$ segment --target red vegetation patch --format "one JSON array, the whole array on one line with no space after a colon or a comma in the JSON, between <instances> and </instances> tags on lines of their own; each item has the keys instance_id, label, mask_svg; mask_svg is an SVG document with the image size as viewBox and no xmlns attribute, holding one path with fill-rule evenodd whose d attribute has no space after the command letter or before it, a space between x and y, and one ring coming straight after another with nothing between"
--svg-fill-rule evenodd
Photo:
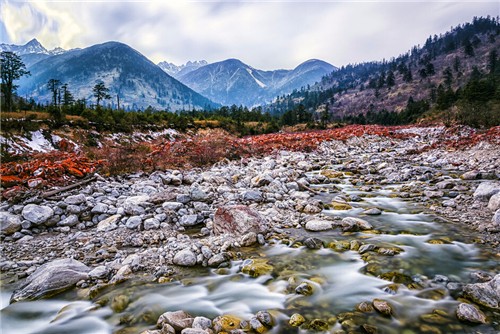
<instances>
[{"instance_id":1,"label":"red vegetation patch","mask_svg":"<svg viewBox=\"0 0 500 334\"><path fill-rule=\"evenodd\" d=\"M67 183L74 177L80 178L95 172L100 163L99 161L91 161L82 155L78 155L74 153L53 151L49 153L36 154L30 157L28 161L20 162L16 162L2 163L0 170L1 186L5 188L16 186L16 193L25 187L36 188L45 185L59 185ZM8 198L12 191L10 189L2 193L3 198Z\"/></svg>"}]
</instances>

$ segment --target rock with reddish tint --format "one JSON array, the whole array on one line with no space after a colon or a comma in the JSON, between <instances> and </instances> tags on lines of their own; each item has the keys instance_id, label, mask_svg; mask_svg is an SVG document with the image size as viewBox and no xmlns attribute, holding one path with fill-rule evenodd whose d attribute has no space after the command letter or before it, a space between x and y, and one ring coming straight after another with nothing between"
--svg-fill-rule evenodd
<instances>
[{"instance_id":1,"label":"rock with reddish tint","mask_svg":"<svg viewBox=\"0 0 500 334\"><path fill-rule=\"evenodd\" d=\"M261 216L259 212L254 209L244 205L236 205L232 206L226 206L218 208L214 216L213 227L214 234L219 235L224 234L243 235L250 232L266 234L269 230L269 226L266 220Z\"/></svg>"},{"instance_id":2,"label":"rock with reddish tint","mask_svg":"<svg viewBox=\"0 0 500 334\"><path fill-rule=\"evenodd\" d=\"M12 214L8 212L3 211L1 212L0 213L0 230L2 234L9 235L13 234L21 230L21 220L19 216Z\"/></svg>"},{"instance_id":3,"label":"rock with reddish tint","mask_svg":"<svg viewBox=\"0 0 500 334\"><path fill-rule=\"evenodd\" d=\"M33 189L34 188L39 188L43 187L44 183L44 180L40 178L35 178L27 181L27 183L28 187Z\"/></svg>"},{"instance_id":4,"label":"rock with reddish tint","mask_svg":"<svg viewBox=\"0 0 500 334\"><path fill-rule=\"evenodd\" d=\"M6 199L7 200L14 200L23 197L26 191L26 189L20 186L14 186L2 192L2 197Z\"/></svg>"}]
</instances>

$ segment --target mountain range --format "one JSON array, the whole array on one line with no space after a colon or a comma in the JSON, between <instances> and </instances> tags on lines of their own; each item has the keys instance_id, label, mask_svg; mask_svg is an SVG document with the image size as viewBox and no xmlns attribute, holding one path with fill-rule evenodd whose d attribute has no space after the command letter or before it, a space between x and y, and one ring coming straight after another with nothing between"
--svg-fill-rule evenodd
<instances>
[{"instance_id":1,"label":"mountain range","mask_svg":"<svg viewBox=\"0 0 500 334\"><path fill-rule=\"evenodd\" d=\"M271 102L278 95L290 93L305 86L312 85L337 68L321 60L309 60L290 70L265 71L256 69L236 59L230 59L210 64L204 60L188 62L180 66L164 61L155 65L143 55L126 45L118 42L110 42L81 49L66 50L59 48L48 50L35 39L23 45L0 44L0 51L10 51L20 55L32 76L20 79L18 93L44 103L49 103L52 95L47 88L47 81L55 78L66 84L76 98L93 101L92 88L98 80L104 81L114 99L109 102L112 107L117 107L117 96L119 96L121 107L132 109L144 109L150 106L159 110L167 109L173 111L184 109L214 107L221 105L241 105L251 107Z\"/></svg>"},{"instance_id":2,"label":"mountain range","mask_svg":"<svg viewBox=\"0 0 500 334\"><path fill-rule=\"evenodd\" d=\"M278 95L287 94L306 86L311 85L319 81L325 76L336 70L334 66L323 61L314 59L306 61L292 70L283 70L265 71L254 68L237 59L228 59L223 61L205 65L189 71L179 72L175 77L189 87L214 101L224 105L236 105L253 106L265 104L275 99Z\"/></svg>"},{"instance_id":3,"label":"mountain range","mask_svg":"<svg viewBox=\"0 0 500 334\"><path fill-rule=\"evenodd\" d=\"M116 42L109 42L82 49L76 49L63 52L49 52L35 40L23 46L9 46L11 51L18 52L30 71L32 75L20 78L18 92L21 96L32 97L42 103L50 103L52 93L48 90L47 83L50 79L57 79L66 84L76 98L86 100L88 105L94 102L92 89L97 81L102 81L110 91L112 99L107 101L111 107L117 107L119 96L121 108L133 110L144 109L150 106L157 109L176 111L184 109L217 107L218 105L187 87L167 74L156 65L137 51L122 43Z\"/></svg>"}]
</instances>

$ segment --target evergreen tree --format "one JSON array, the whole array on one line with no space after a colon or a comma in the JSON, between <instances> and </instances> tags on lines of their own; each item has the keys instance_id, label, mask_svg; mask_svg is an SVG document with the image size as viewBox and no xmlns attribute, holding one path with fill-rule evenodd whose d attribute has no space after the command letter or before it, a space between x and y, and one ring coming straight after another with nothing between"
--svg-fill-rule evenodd
<instances>
[{"instance_id":1,"label":"evergreen tree","mask_svg":"<svg viewBox=\"0 0 500 334\"><path fill-rule=\"evenodd\" d=\"M52 104L55 108L58 104L58 100L59 88L61 84L61 81L58 79L50 79L47 83L48 90L52 93Z\"/></svg>"},{"instance_id":2,"label":"evergreen tree","mask_svg":"<svg viewBox=\"0 0 500 334\"><path fill-rule=\"evenodd\" d=\"M93 92L94 96L96 99L96 109L99 109L100 102L103 100L112 98L110 94L109 96L109 90L102 81L98 81L94 87L93 88Z\"/></svg>"},{"instance_id":3,"label":"evergreen tree","mask_svg":"<svg viewBox=\"0 0 500 334\"><path fill-rule=\"evenodd\" d=\"M14 81L19 79L23 76L30 75L30 72L26 70L26 67L19 56L14 53L10 52L1 52L0 57L0 69L1 79L1 90L4 95L5 99L6 109L12 112L13 95L16 91L18 86L14 85Z\"/></svg>"}]
</instances>

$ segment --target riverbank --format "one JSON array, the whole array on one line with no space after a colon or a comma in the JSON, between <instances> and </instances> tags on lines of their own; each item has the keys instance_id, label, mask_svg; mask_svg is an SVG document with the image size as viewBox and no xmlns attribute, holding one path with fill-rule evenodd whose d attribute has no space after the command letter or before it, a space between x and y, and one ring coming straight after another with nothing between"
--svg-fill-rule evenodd
<instances>
[{"instance_id":1,"label":"riverbank","mask_svg":"<svg viewBox=\"0 0 500 334\"><path fill-rule=\"evenodd\" d=\"M276 151L264 157L221 162L207 169L169 170L110 178L101 178L80 188L45 199L35 197L18 204L1 203L2 255L0 261L4 287L20 283L42 265L61 258L73 258L88 267L87 277L74 282L83 296L91 299L109 286L135 277L163 283L189 276L189 269L202 267L219 268L229 267L232 261L245 260L247 248L272 243L300 244L310 248L321 248L321 234L331 231L347 234L363 231L374 234L387 232L371 221L371 217L391 212L370 202L371 194L390 184L388 197L416 203L423 213L437 216L441 224L449 224L451 233L456 225L468 233L468 237L452 235L433 238L430 244L451 243L457 236L462 242L475 243L498 263L500 256L500 190L500 147L497 140L478 140L470 145L442 145L445 128L400 128L397 135L385 136L368 134L337 140L324 141L312 152ZM378 246L371 250L397 256L402 250ZM317 238L300 239L301 231L315 231ZM468 133L464 133L455 138L448 137L449 142L459 143ZM13 299L36 298L25 291ZM354 237L357 250L367 243ZM346 193L345 183L360 193ZM487 272L491 279L498 272ZM259 270L250 268L249 275ZM410 229L398 233L412 233ZM378 272L368 273L377 276Z\"/></svg>"}]
</instances>

